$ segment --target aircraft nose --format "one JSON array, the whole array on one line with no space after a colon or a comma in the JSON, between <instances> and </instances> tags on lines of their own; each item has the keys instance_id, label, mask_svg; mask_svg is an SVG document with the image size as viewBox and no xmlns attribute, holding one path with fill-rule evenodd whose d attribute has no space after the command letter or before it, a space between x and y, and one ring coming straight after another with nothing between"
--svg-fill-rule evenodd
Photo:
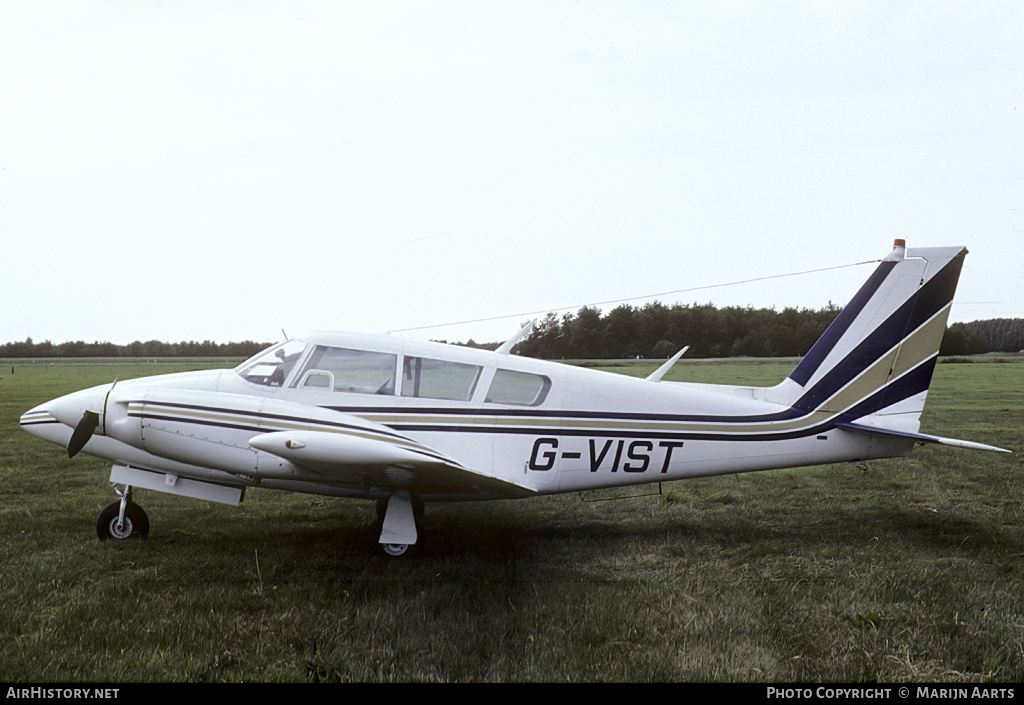
<instances>
[{"instance_id":1,"label":"aircraft nose","mask_svg":"<svg viewBox=\"0 0 1024 705\"><path fill-rule=\"evenodd\" d=\"M77 426L86 412L97 414L102 413L106 390L105 388L93 388L73 393L56 399L44 405L52 416L60 422L72 428Z\"/></svg>"},{"instance_id":2,"label":"aircraft nose","mask_svg":"<svg viewBox=\"0 0 1024 705\"><path fill-rule=\"evenodd\" d=\"M40 430L45 427L60 423L50 412L47 404L43 404L32 409L24 413L20 418L20 424L23 429L38 436L41 435Z\"/></svg>"},{"instance_id":3,"label":"aircraft nose","mask_svg":"<svg viewBox=\"0 0 1024 705\"><path fill-rule=\"evenodd\" d=\"M49 401L26 412L20 418L21 427L29 433L59 445L69 446L69 454L78 450L68 444L77 432L79 438L78 449L91 437L103 407L104 393L101 387L77 392Z\"/></svg>"}]
</instances>

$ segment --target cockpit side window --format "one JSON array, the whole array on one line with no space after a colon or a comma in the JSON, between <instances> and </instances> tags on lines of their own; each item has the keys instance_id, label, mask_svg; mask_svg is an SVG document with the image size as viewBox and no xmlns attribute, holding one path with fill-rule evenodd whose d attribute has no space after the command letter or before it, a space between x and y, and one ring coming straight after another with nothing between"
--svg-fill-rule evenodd
<instances>
[{"instance_id":1,"label":"cockpit side window","mask_svg":"<svg viewBox=\"0 0 1024 705\"><path fill-rule=\"evenodd\" d=\"M471 399L482 368L479 366L442 360L417 357L404 357L401 396L461 401L467 401Z\"/></svg>"},{"instance_id":2,"label":"cockpit side window","mask_svg":"<svg viewBox=\"0 0 1024 705\"><path fill-rule=\"evenodd\" d=\"M395 394L395 375L397 367L397 356L393 354L324 346L317 346L310 356L295 385L300 388L333 390L339 392L391 395Z\"/></svg>"},{"instance_id":3,"label":"cockpit side window","mask_svg":"<svg viewBox=\"0 0 1024 705\"><path fill-rule=\"evenodd\" d=\"M265 386L278 387L282 386L306 347L306 343L298 340L290 340L268 349L251 358L234 370L247 381Z\"/></svg>"},{"instance_id":4,"label":"cockpit side window","mask_svg":"<svg viewBox=\"0 0 1024 705\"><path fill-rule=\"evenodd\" d=\"M502 369L497 369L485 399L485 402L526 406L537 406L545 400L551 385L551 380L547 376Z\"/></svg>"}]
</instances>

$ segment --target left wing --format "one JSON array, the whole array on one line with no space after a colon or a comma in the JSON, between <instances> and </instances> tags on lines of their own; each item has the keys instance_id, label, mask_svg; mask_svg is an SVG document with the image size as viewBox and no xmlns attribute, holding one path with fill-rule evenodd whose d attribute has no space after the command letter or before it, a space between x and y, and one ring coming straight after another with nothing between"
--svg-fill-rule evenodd
<instances>
[{"instance_id":1,"label":"left wing","mask_svg":"<svg viewBox=\"0 0 1024 705\"><path fill-rule=\"evenodd\" d=\"M500 497L521 497L534 493L527 488L473 471L455 460L427 446L402 438L377 438L351 433L310 430L265 432L250 439L249 444L255 449L269 453L320 475L324 480L345 482L349 484L370 484L374 486L407 489L420 494L445 495L485 494Z\"/></svg>"}]
</instances>

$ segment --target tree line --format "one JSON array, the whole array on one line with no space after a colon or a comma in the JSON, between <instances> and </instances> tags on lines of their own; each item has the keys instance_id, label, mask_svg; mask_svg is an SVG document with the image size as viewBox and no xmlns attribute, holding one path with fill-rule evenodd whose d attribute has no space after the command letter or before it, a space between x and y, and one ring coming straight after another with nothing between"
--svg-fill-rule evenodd
<instances>
[{"instance_id":1,"label":"tree line","mask_svg":"<svg viewBox=\"0 0 1024 705\"><path fill-rule=\"evenodd\" d=\"M112 358L121 357L130 358L145 357L236 357L247 358L268 347L270 343L248 341L224 343L188 341L169 343L155 340L134 342L124 345L107 342L97 342L71 341L57 344L47 341L35 343L30 336L25 341L0 344L0 358Z\"/></svg>"},{"instance_id":2,"label":"tree line","mask_svg":"<svg viewBox=\"0 0 1024 705\"><path fill-rule=\"evenodd\" d=\"M841 308L831 304L818 310L788 308L778 311L773 308L735 307L717 308L712 305L666 305L657 302L638 307L620 305L603 316L598 308L588 307L560 316L550 312L520 345L519 354L546 359L601 359L642 358L665 359L688 345L687 358L749 357L799 357L805 354L840 312ZM981 321L970 324L955 324L947 329L940 355L982 354L990 351L1016 351L1024 348L1024 340L1007 335L1003 338L989 337L989 328ZM1008 326L993 326L992 330L1005 331ZM1017 326L1018 335L1024 332L1024 328Z\"/></svg>"},{"instance_id":3,"label":"tree line","mask_svg":"<svg viewBox=\"0 0 1024 705\"><path fill-rule=\"evenodd\" d=\"M788 308L780 312L774 310L736 307L718 308L712 305L667 305L655 302L639 307L620 305L603 316L598 308L587 307L558 316L551 312L536 325L532 332L520 345L520 354L548 359L651 358L668 358L684 346L690 346L686 356L699 358L741 356L775 357L803 355L839 312L839 307L831 306L818 310L799 310Z\"/></svg>"},{"instance_id":4,"label":"tree line","mask_svg":"<svg viewBox=\"0 0 1024 705\"><path fill-rule=\"evenodd\" d=\"M520 355L550 359L576 359L669 358L686 345L688 358L771 357L803 356L841 309L832 305L816 310L787 308L778 313L775 309L733 306L719 308L711 304L667 304L654 302L637 307L628 304L617 306L603 316L598 308L586 306L576 312L562 315L548 314L520 344Z\"/></svg>"},{"instance_id":5,"label":"tree line","mask_svg":"<svg viewBox=\"0 0 1024 705\"><path fill-rule=\"evenodd\" d=\"M712 305L667 305L657 302L638 307L623 304L604 314L593 306L560 315L549 313L517 347L518 354L544 359L578 359L667 358L689 345L688 358L749 357L798 357L805 354L842 309L831 304L818 310L788 308L778 311L772 308L734 307L718 308ZM30 337L24 341L0 345L0 358L120 357L221 357L248 358L271 344L251 341L224 343L190 341L169 343L154 340L121 345L105 342L35 343ZM945 334L940 355L962 355L1024 351L1024 319L992 319L950 325ZM478 344L471 340L463 345L495 349L500 343Z\"/></svg>"},{"instance_id":6,"label":"tree line","mask_svg":"<svg viewBox=\"0 0 1024 705\"><path fill-rule=\"evenodd\" d=\"M986 351L995 352L1019 352L1024 350L1024 319L1018 318L1011 319L1000 318L974 321L969 323L959 323L951 325L947 332L960 331L981 341L988 347Z\"/></svg>"}]
</instances>

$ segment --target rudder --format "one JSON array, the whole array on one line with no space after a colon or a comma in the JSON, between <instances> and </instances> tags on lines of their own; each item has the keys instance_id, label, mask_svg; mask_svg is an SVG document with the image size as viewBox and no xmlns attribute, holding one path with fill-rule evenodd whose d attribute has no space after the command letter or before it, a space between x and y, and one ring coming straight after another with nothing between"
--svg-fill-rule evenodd
<instances>
[{"instance_id":1,"label":"rudder","mask_svg":"<svg viewBox=\"0 0 1024 705\"><path fill-rule=\"evenodd\" d=\"M870 414L884 415L901 428L916 431L967 249L963 247L906 249L903 240L897 240L893 249L784 382L776 390L783 402L804 413L821 411L848 423Z\"/></svg>"}]
</instances>

